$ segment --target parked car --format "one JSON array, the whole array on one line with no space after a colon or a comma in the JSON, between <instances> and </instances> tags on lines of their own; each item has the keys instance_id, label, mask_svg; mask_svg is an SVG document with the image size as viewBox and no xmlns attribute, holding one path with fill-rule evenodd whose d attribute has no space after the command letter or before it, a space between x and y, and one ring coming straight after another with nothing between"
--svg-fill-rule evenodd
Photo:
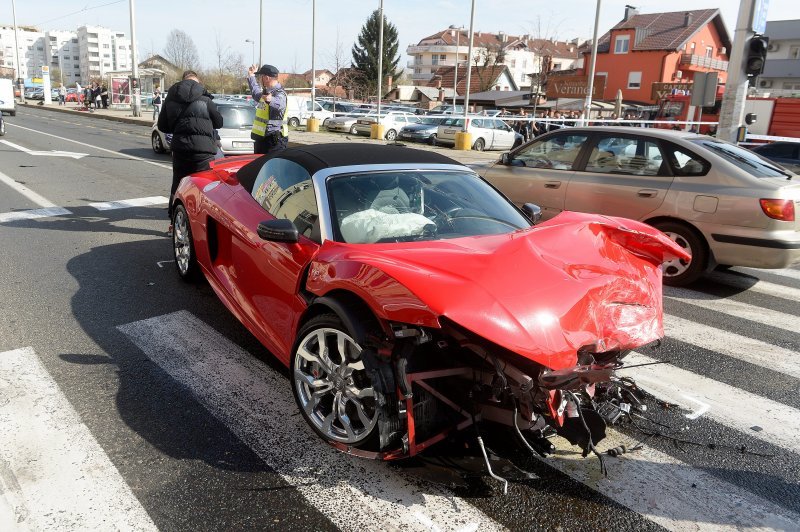
<instances>
[{"instance_id":1,"label":"parked car","mask_svg":"<svg viewBox=\"0 0 800 532\"><path fill-rule=\"evenodd\" d=\"M28 93L26 93L26 97L27 99L36 100L44 100L44 92L43 88L36 88L34 89Z\"/></svg>"},{"instance_id":2,"label":"parked car","mask_svg":"<svg viewBox=\"0 0 800 532\"><path fill-rule=\"evenodd\" d=\"M322 125L325 125L326 121L334 116L332 112L325 110L319 102L312 102L310 97L287 95L287 120L289 125L293 127L307 124L307 119L311 117L313 108L314 117L320 120Z\"/></svg>"},{"instance_id":3,"label":"parked car","mask_svg":"<svg viewBox=\"0 0 800 532\"><path fill-rule=\"evenodd\" d=\"M463 105L457 105L441 104L426 112L426 114L433 115L443 115L462 114L464 113L464 109Z\"/></svg>"},{"instance_id":4,"label":"parked car","mask_svg":"<svg viewBox=\"0 0 800 532\"><path fill-rule=\"evenodd\" d=\"M0 111L0 136L4 136L6 132L6 129L2 111ZM2 105L4 101L0 100L0 105Z\"/></svg>"},{"instance_id":5,"label":"parked car","mask_svg":"<svg viewBox=\"0 0 800 532\"><path fill-rule=\"evenodd\" d=\"M761 145L751 148L756 153L777 163L796 174L800 174L800 142L786 142L780 141Z\"/></svg>"},{"instance_id":6,"label":"parked car","mask_svg":"<svg viewBox=\"0 0 800 532\"><path fill-rule=\"evenodd\" d=\"M516 132L507 124L500 119L472 116L467 118L467 130L472 136L472 149L477 151L492 150L507 150L521 144L523 140L522 135ZM437 128L437 144L450 145L455 145L455 134L463 130L464 117L452 117L447 119Z\"/></svg>"},{"instance_id":7,"label":"parked car","mask_svg":"<svg viewBox=\"0 0 800 532\"><path fill-rule=\"evenodd\" d=\"M607 417L617 417L624 380L611 377L629 351L663 337L660 262L688 254L658 231L640 222L567 212L555 220L536 225L536 206L518 209L470 169L438 153L390 145L334 143L288 148L276 156L244 157L214 163L213 168L182 179L173 202L173 246L177 274L188 282L203 274L223 303L286 369L299 412L318 437L342 452L385 461L413 456L459 429L477 433L474 423L503 423L520 449L528 450L554 431L564 435L588 453L605 435Z\"/></svg>"},{"instance_id":8,"label":"parked car","mask_svg":"<svg viewBox=\"0 0 800 532\"><path fill-rule=\"evenodd\" d=\"M67 93L65 99L66 102L81 102L84 100L84 96L83 91L79 93L76 89L72 88L67 90Z\"/></svg>"},{"instance_id":9,"label":"parked car","mask_svg":"<svg viewBox=\"0 0 800 532\"><path fill-rule=\"evenodd\" d=\"M399 132L398 137L402 140L424 142L435 146L438 130L438 126L447 119L438 117L420 117L419 122L406 125Z\"/></svg>"},{"instance_id":10,"label":"parked car","mask_svg":"<svg viewBox=\"0 0 800 532\"><path fill-rule=\"evenodd\" d=\"M330 118L326 121L325 126L329 131L344 132L356 135L357 131L355 128L356 121L360 118L368 114L368 109L358 109L358 108L347 114Z\"/></svg>"},{"instance_id":11,"label":"parked car","mask_svg":"<svg viewBox=\"0 0 800 532\"><path fill-rule=\"evenodd\" d=\"M255 107L247 103L219 101L214 100L223 118L223 127L218 130L222 153L226 155L252 154L254 150L254 143L250 136L256 111ZM172 134L161 133L156 123L152 125L151 144L155 153L162 153L169 152Z\"/></svg>"},{"instance_id":12,"label":"parked car","mask_svg":"<svg viewBox=\"0 0 800 532\"><path fill-rule=\"evenodd\" d=\"M680 286L694 281L715 264L764 268L783 268L800 261L800 182L786 170L750 151L708 136L667 130L600 126L587 128L571 128L545 134L505 155L482 175L517 204L534 201L542 207L545 220L567 210L626 217L643 221L663 231L692 255L691 260L675 261L664 266L665 284Z\"/></svg>"},{"instance_id":13,"label":"parked car","mask_svg":"<svg viewBox=\"0 0 800 532\"><path fill-rule=\"evenodd\" d=\"M328 100L324 100L319 102L323 109L332 113L336 116L349 113L355 109L355 105L348 102Z\"/></svg>"},{"instance_id":14,"label":"parked car","mask_svg":"<svg viewBox=\"0 0 800 532\"><path fill-rule=\"evenodd\" d=\"M15 94L12 80L4 78L0 78L0 102L0 114L6 113L12 116L16 116L16 107Z\"/></svg>"},{"instance_id":15,"label":"parked car","mask_svg":"<svg viewBox=\"0 0 800 532\"><path fill-rule=\"evenodd\" d=\"M380 118L380 122L384 127L384 139L391 141L396 140L399 130L409 124L413 124L418 123L419 118L413 114L397 111L389 111L384 113L382 112ZM354 127L356 134L365 135L370 135L372 125L378 123L378 117L377 113L370 113L356 120Z\"/></svg>"}]
</instances>

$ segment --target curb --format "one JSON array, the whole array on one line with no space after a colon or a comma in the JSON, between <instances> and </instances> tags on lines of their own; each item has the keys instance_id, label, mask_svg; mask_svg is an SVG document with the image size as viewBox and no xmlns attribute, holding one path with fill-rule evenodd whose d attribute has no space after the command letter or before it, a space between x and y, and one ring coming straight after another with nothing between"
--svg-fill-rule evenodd
<instances>
[{"instance_id":1,"label":"curb","mask_svg":"<svg viewBox=\"0 0 800 532\"><path fill-rule=\"evenodd\" d=\"M152 126L152 121L138 117L116 116L103 114L99 114L87 111L82 111L64 106L55 107L35 104L31 104L26 102L27 103L17 103L21 107L28 107L43 110L75 115L86 116L117 122L148 126Z\"/></svg>"}]
</instances>

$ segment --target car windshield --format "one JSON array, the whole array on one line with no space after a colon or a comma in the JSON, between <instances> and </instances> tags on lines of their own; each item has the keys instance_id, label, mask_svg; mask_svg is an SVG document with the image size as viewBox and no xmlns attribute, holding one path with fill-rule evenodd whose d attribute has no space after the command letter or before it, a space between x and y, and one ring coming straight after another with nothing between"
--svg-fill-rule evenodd
<instances>
[{"instance_id":1,"label":"car windshield","mask_svg":"<svg viewBox=\"0 0 800 532\"><path fill-rule=\"evenodd\" d=\"M493 188L473 173L466 171L400 171L370 172L338 176L328 181L328 190L331 206L331 222L334 238L339 241L351 243L374 243L437 240L479 235L502 234L529 227L530 223L518 210Z\"/></svg>"},{"instance_id":2,"label":"car windshield","mask_svg":"<svg viewBox=\"0 0 800 532\"><path fill-rule=\"evenodd\" d=\"M443 123L445 119L441 118L420 118L418 119L419 123L426 125L438 125Z\"/></svg>"},{"instance_id":3,"label":"car windshield","mask_svg":"<svg viewBox=\"0 0 800 532\"><path fill-rule=\"evenodd\" d=\"M223 128L228 129L248 128L252 126L256 111L255 107L234 106L224 105L219 105L218 108L223 118Z\"/></svg>"},{"instance_id":4,"label":"car windshield","mask_svg":"<svg viewBox=\"0 0 800 532\"><path fill-rule=\"evenodd\" d=\"M464 122L463 118L445 118L441 125L448 126L463 127Z\"/></svg>"},{"instance_id":5,"label":"car windshield","mask_svg":"<svg viewBox=\"0 0 800 532\"><path fill-rule=\"evenodd\" d=\"M791 177L792 174L777 166L772 162L750 151L728 143L709 138L707 139L699 139L692 141L696 144L704 147L753 176L758 177Z\"/></svg>"}]
</instances>

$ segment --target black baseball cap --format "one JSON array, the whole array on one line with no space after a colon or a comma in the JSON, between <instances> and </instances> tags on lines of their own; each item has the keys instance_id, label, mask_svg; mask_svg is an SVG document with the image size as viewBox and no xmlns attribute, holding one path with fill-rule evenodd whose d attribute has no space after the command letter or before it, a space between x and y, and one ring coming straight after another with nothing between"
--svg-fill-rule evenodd
<instances>
[{"instance_id":1,"label":"black baseball cap","mask_svg":"<svg viewBox=\"0 0 800 532\"><path fill-rule=\"evenodd\" d=\"M275 66L266 64L261 66L261 67L256 73L256 75L264 75L269 76L274 78L278 77L279 71Z\"/></svg>"}]
</instances>

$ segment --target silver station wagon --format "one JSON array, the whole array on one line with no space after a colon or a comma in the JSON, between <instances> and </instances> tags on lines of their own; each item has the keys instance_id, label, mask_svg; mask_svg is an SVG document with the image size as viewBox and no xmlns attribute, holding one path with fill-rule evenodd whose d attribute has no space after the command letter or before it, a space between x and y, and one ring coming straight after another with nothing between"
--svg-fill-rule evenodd
<instances>
[{"instance_id":1,"label":"silver station wagon","mask_svg":"<svg viewBox=\"0 0 800 532\"><path fill-rule=\"evenodd\" d=\"M544 135L502 156L500 160L483 172L483 176L518 205L531 202L541 206L544 220L566 210L602 214L641 220L659 229L692 254L692 261L674 261L664 265L664 284L679 286L694 282L707 270L716 266L742 266L758 268L783 268L800 261L800 176L748 150L712 137L690 133L632 127L581 127L561 130Z\"/></svg>"}]
</instances>

